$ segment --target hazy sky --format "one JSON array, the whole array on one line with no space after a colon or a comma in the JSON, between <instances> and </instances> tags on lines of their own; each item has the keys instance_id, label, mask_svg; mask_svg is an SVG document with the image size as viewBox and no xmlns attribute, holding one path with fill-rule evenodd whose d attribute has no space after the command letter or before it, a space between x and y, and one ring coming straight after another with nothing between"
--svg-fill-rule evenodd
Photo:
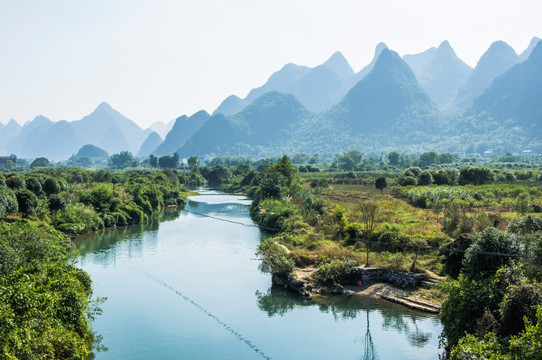
<instances>
[{"instance_id":1,"label":"hazy sky","mask_svg":"<svg viewBox=\"0 0 542 360\"><path fill-rule=\"evenodd\" d=\"M77 120L91 112L101 101L105 101L129 118L146 127L156 120L165 122L184 114L191 114L202 109L212 112L231 93L244 98L251 88L262 85L271 74L289 62L312 67L322 63L335 51L342 51L356 72L371 61L376 44L382 41L401 55L420 52L447 39L462 59L473 66L493 41L504 40L519 53L525 49L533 36L542 37L542 1L538 0L303 0L175 0L167 1L145 0L94 0L90 1L56 0L0 0L0 122L6 123L13 117L21 124L41 114L53 120Z\"/></svg>"}]
</instances>

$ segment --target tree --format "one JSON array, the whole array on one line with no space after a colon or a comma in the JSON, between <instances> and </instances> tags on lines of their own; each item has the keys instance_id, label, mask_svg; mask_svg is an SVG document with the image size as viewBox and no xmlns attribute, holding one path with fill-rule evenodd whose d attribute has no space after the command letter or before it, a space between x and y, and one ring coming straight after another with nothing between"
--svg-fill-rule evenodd
<instances>
[{"instance_id":1,"label":"tree","mask_svg":"<svg viewBox=\"0 0 542 360\"><path fill-rule=\"evenodd\" d=\"M157 168L158 166L158 158L152 154L150 155L149 156L149 163L152 168Z\"/></svg>"},{"instance_id":2,"label":"tree","mask_svg":"<svg viewBox=\"0 0 542 360\"><path fill-rule=\"evenodd\" d=\"M39 196L42 191L42 186L40 182L35 178L31 177L33 178L28 178L26 181L26 188L31 191L35 194Z\"/></svg>"},{"instance_id":3,"label":"tree","mask_svg":"<svg viewBox=\"0 0 542 360\"><path fill-rule=\"evenodd\" d=\"M368 238L365 244L366 248L366 264L368 267L369 263L370 241L371 241L374 230L376 218L378 214L378 207L375 203L371 202L363 202L358 205L358 209L360 213L360 218L363 225Z\"/></svg>"},{"instance_id":4,"label":"tree","mask_svg":"<svg viewBox=\"0 0 542 360\"><path fill-rule=\"evenodd\" d=\"M227 167L220 165L218 165L213 167L209 173L208 172L207 180L210 185L221 185L226 182L228 181L231 176L231 174Z\"/></svg>"},{"instance_id":5,"label":"tree","mask_svg":"<svg viewBox=\"0 0 542 360\"><path fill-rule=\"evenodd\" d=\"M127 167L133 167L137 166L138 162L134 157L132 153L127 151L122 151L122 152L115 154L111 155L109 159L109 164L110 162L111 166L117 169L123 169Z\"/></svg>"},{"instance_id":6,"label":"tree","mask_svg":"<svg viewBox=\"0 0 542 360\"><path fill-rule=\"evenodd\" d=\"M44 182L43 186L43 190L48 196L53 194L57 194L61 191L61 187L58 181L54 178L47 178Z\"/></svg>"},{"instance_id":7,"label":"tree","mask_svg":"<svg viewBox=\"0 0 542 360\"><path fill-rule=\"evenodd\" d=\"M426 171L422 171L418 176L417 181L418 185L422 186L425 185L431 185L433 182L433 178L431 172L428 170L424 170Z\"/></svg>"},{"instance_id":8,"label":"tree","mask_svg":"<svg viewBox=\"0 0 542 360\"><path fill-rule=\"evenodd\" d=\"M10 190L6 188L0 187L0 219L7 215L16 213L18 210L18 204L17 199L14 193Z\"/></svg>"},{"instance_id":9,"label":"tree","mask_svg":"<svg viewBox=\"0 0 542 360\"><path fill-rule=\"evenodd\" d=\"M50 163L48 159L44 157L38 157L40 158L36 158L31 164L30 167L32 168L41 167L45 167L49 166Z\"/></svg>"},{"instance_id":10,"label":"tree","mask_svg":"<svg viewBox=\"0 0 542 360\"><path fill-rule=\"evenodd\" d=\"M14 175L9 177L5 180L6 186L12 189L24 188L26 185L26 183L24 179L23 178L16 175Z\"/></svg>"},{"instance_id":11,"label":"tree","mask_svg":"<svg viewBox=\"0 0 542 360\"><path fill-rule=\"evenodd\" d=\"M395 166L399 165L400 154L396 151L393 151L388 154L388 158L389 164Z\"/></svg>"},{"instance_id":12,"label":"tree","mask_svg":"<svg viewBox=\"0 0 542 360\"><path fill-rule=\"evenodd\" d=\"M501 267L510 263L512 258L500 254L518 254L520 250L518 239L516 235L503 232L493 227L488 227L474 236L472 245L467 249L463 263L463 273L470 278L475 279L481 279L486 278L494 274Z\"/></svg>"},{"instance_id":13,"label":"tree","mask_svg":"<svg viewBox=\"0 0 542 360\"><path fill-rule=\"evenodd\" d=\"M66 204L62 198L61 198L57 195L51 195L48 200L48 206L50 210L54 212L54 211L63 210L66 208Z\"/></svg>"},{"instance_id":14,"label":"tree","mask_svg":"<svg viewBox=\"0 0 542 360\"><path fill-rule=\"evenodd\" d=\"M196 171L199 166L199 160L197 156L192 156L188 158L188 165L190 170L192 171Z\"/></svg>"},{"instance_id":15,"label":"tree","mask_svg":"<svg viewBox=\"0 0 542 360\"><path fill-rule=\"evenodd\" d=\"M38 207L38 199L34 193L29 190L24 188L21 188L16 191L16 196L19 210L22 214L22 218L35 213Z\"/></svg>"},{"instance_id":16,"label":"tree","mask_svg":"<svg viewBox=\"0 0 542 360\"><path fill-rule=\"evenodd\" d=\"M383 191L383 189L387 187L387 181L385 177L381 176L382 177L378 177L375 181L375 187L381 191L382 193Z\"/></svg>"},{"instance_id":17,"label":"tree","mask_svg":"<svg viewBox=\"0 0 542 360\"><path fill-rule=\"evenodd\" d=\"M419 163L420 167L428 167L435 164L438 164L439 160L439 156L436 152L432 151L430 152L426 152L421 154L419 159Z\"/></svg>"}]
</instances>

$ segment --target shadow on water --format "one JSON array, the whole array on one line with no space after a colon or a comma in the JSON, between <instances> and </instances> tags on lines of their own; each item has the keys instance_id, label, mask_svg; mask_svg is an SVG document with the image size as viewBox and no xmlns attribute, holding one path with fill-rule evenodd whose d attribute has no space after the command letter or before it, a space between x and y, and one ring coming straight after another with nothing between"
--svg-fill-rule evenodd
<instances>
[{"instance_id":1,"label":"shadow on water","mask_svg":"<svg viewBox=\"0 0 542 360\"><path fill-rule=\"evenodd\" d=\"M425 313L406 309L400 305L391 303L376 298L338 295L315 296L310 299L278 286L272 286L266 293L256 292L257 306L270 317L283 316L297 308L317 306L320 312L331 314L335 320L346 319L356 319L366 316L366 331L363 337L364 345L364 354L362 359L376 359L377 355L371 334L369 316L371 314L378 314L382 319L380 327L384 330L392 330L397 333L404 335L411 346L419 348L426 346L433 335L429 332L421 330L418 324L420 320L433 319L438 322L437 317Z\"/></svg>"},{"instance_id":2,"label":"shadow on water","mask_svg":"<svg viewBox=\"0 0 542 360\"><path fill-rule=\"evenodd\" d=\"M142 234L147 232L150 234L157 231L160 223L175 220L180 216L182 210L177 208L169 208L159 214L155 215L152 219L145 223L135 225L121 226L114 228L107 228L77 237L74 241L80 256L83 256L90 253L104 253L115 247L116 244L128 240L136 240ZM129 245L135 248L140 247L140 241L131 241Z\"/></svg>"}]
</instances>

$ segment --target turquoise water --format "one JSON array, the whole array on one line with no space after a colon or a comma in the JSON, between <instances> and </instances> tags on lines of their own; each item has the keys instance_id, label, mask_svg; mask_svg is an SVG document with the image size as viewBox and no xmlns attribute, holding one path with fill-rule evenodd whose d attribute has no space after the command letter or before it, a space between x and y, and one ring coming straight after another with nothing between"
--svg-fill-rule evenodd
<instances>
[{"instance_id":1,"label":"turquoise water","mask_svg":"<svg viewBox=\"0 0 542 360\"><path fill-rule=\"evenodd\" d=\"M331 296L312 301L272 285L270 275L261 272L255 253L262 236L249 217L247 200L237 196L208 193L190 198L186 210L169 212L159 221L147 224L106 230L83 237L76 242L80 252L79 266L89 272L94 280L94 295L109 298L102 306L103 312L92 325L103 338L102 344L109 350L97 353L98 359L438 359L438 342L441 326L436 317L409 310L397 305L372 299Z\"/></svg>"}]
</instances>

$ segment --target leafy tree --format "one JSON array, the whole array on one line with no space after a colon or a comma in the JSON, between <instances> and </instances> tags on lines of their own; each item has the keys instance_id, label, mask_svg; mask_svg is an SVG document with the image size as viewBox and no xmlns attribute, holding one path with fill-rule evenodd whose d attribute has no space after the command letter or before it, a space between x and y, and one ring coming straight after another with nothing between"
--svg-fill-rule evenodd
<instances>
[{"instance_id":1,"label":"leafy tree","mask_svg":"<svg viewBox=\"0 0 542 360\"><path fill-rule=\"evenodd\" d=\"M199 160L197 156L193 156L188 158L188 165L190 170L192 171L196 171L199 166Z\"/></svg>"},{"instance_id":2,"label":"leafy tree","mask_svg":"<svg viewBox=\"0 0 542 360\"><path fill-rule=\"evenodd\" d=\"M48 195L57 194L61 191L61 187L58 181L54 178L50 177L45 180L43 186L43 191Z\"/></svg>"},{"instance_id":3,"label":"leafy tree","mask_svg":"<svg viewBox=\"0 0 542 360\"><path fill-rule=\"evenodd\" d=\"M435 164L438 164L439 160L439 156L436 152L432 151L430 152L426 152L421 154L418 162L421 167L428 167Z\"/></svg>"},{"instance_id":4,"label":"leafy tree","mask_svg":"<svg viewBox=\"0 0 542 360\"><path fill-rule=\"evenodd\" d=\"M63 210L66 208L66 204L64 200L60 197L57 195L51 195L48 200L48 206L51 211L56 211Z\"/></svg>"},{"instance_id":5,"label":"leafy tree","mask_svg":"<svg viewBox=\"0 0 542 360\"><path fill-rule=\"evenodd\" d=\"M26 179L26 188L31 191L35 194L39 196L41 194L42 190L42 186L40 182L35 178L31 177Z\"/></svg>"},{"instance_id":6,"label":"leafy tree","mask_svg":"<svg viewBox=\"0 0 542 360\"><path fill-rule=\"evenodd\" d=\"M150 155L149 156L149 163L152 168L157 168L158 166L158 158L152 154Z\"/></svg>"},{"instance_id":7,"label":"leafy tree","mask_svg":"<svg viewBox=\"0 0 542 360\"><path fill-rule=\"evenodd\" d=\"M26 183L24 179L23 178L16 175L15 175L8 177L5 182L8 187L12 189L16 189L23 188L26 186Z\"/></svg>"},{"instance_id":8,"label":"leafy tree","mask_svg":"<svg viewBox=\"0 0 542 360\"><path fill-rule=\"evenodd\" d=\"M230 171L226 167L221 165L217 165L212 168L207 177L207 181L208 181L210 185L221 185L225 183L230 179L231 175Z\"/></svg>"},{"instance_id":9,"label":"leafy tree","mask_svg":"<svg viewBox=\"0 0 542 360\"><path fill-rule=\"evenodd\" d=\"M169 156L163 156L158 159L158 166L161 168L170 168L175 169L179 167L179 158L178 153L175 152L173 155Z\"/></svg>"},{"instance_id":10,"label":"leafy tree","mask_svg":"<svg viewBox=\"0 0 542 360\"><path fill-rule=\"evenodd\" d=\"M49 166L50 163L48 159L44 157L38 157L31 163L30 167L32 168L41 167L45 167Z\"/></svg>"},{"instance_id":11,"label":"leafy tree","mask_svg":"<svg viewBox=\"0 0 542 360\"><path fill-rule=\"evenodd\" d=\"M396 151L393 151L388 154L388 158L389 164L395 166L399 165L400 154Z\"/></svg>"},{"instance_id":12,"label":"leafy tree","mask_svg":"<svg viewBox=\"0 0 542 360\"><path fill-rule=\"evenodd\" d=\"M460 170L459 180L459 184L462 185L470 184L477 185L490 184L494 179L494 174L492 170L486 167L466 167Z\"/></svg>"},{"instance_id":13,"label":"leafy tree","mask_svg":"<svg viewBox=\"0 0 542 360\"><path fill-rule=\"evenodd\" d=\"M375 187L381 191L382 192L385 187L386 189L387 185L387 181L385 177L383 176L379 177L375 180Z\"/></svg>"},{"instance_id":14,"label":"leafy tree","mask_svg":"<svg viewBox=\"0 0 542 360\"><path fill-rule=\"evenodd\" d=\"M122 151L122 152L115 154L111 155L109 159L109 164L110 162L111 166L117 169L123 169L129 167L134 167L138 165L137 159L135 159L132 153L127 151Z\"/></svg>"},{"instance_id":15,"label":"leafy tree","mask_svg":"<svg viewBox=\"0 0 542 360\"><path fill-rule=\"evenodd\" d=\"M17 200L19 210L22 214L23 218L27 216L35 213L38 207L38 199L35 194L28 190L24 188L20 188L15 193Z\"/></svg>"},{"instance_id":16,"label":"leafy tree","mask_svg":"<svg viewBox=\"0 0 542 360\"><path fill-rule=\"evenodd\" d=\"M418 176L417 180L417 184L421 186L430 185L433 183L433 178L431 172L428 170L424 170L426 171L422 171Z\"/></svg>"},{"instance_id":17,"label":"leafy tree","mask_svg":"<svg viewBox=\"0 0 542 360\"><path fill-rule=\"evenodd\" d=\"M16 213L18 210L18 204L17 199L14 193L10 190L6 188L0 187L0 219L7 215Z\"/></svg>"},{"instance_id":18,"label":"leafy tree","mask_svg":"<svg viewBox=\"0 0 542 360\"><path fill-rule=\"evenodd\" d=\"M474 236L472 245L467 249L463 263L463 272L469 277L473 279L481 279L486 278L494 274L501 267L510 263L513 259L499 254L510 254L512 255L520 253L520 247L516 235L503 232L493 227L488 227Z\"/></svg>"}]
</instances>

